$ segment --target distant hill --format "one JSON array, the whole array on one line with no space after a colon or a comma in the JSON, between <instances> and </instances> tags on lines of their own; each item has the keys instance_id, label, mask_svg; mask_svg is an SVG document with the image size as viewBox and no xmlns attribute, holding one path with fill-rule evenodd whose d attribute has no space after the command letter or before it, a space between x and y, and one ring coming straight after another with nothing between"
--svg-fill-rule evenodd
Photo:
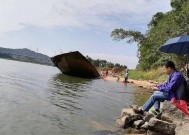
<instances>
[{"instance_id":1,"label":"distant hill","mask_svg":"<svg viewBox=\"0 0 189 135\"><path fill-rule=\"evenodd\" d=\"M48 65L52 65L50 66L54 65L51 60L49 56L39 53L33 51L26 48L20 49L16 49L4 48L0 47L0 58L10 59L15 60L21 61L34 63Z\"/></svg>"}]
</instances>

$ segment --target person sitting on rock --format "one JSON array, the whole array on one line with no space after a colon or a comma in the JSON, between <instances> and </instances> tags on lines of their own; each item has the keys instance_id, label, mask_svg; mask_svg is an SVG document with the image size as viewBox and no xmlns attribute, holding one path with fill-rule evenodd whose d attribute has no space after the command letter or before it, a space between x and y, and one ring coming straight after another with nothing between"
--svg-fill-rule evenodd
<instances>
[{"instance_id":1,"label":"person sitting on rock","mask_svg":"<svg viewBox=\"0 0 189 135\"><path fill-rule=\"evenodd\" d=\"M163 66L163 72L169 76L168 80L163 84L159 85L155 87L151 87L152 90L156 90L153 94L142 107L141 109L133 109L135 112L136 113L142 114L147 111L148 111L153 105L156 112L159 112L160 104L160 102L164 102L166 100L170 101L173 97L174 98L178 99L177 91L181 85L182 85L184 80L185 80L181 73L177 71L173 62L171 61L167 61Z\"/></svg>"}]
</instances>

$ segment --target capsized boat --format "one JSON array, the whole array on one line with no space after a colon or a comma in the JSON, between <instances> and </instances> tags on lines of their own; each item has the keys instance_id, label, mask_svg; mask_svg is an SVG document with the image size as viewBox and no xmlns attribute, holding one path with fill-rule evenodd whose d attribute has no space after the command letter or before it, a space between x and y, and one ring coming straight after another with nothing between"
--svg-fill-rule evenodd
<instances>
[{"instance_id":1,"label":"capsized boat","mask_svg":"<svg viewBox=\"0 0 189 135\"><path fill-rule=\"evenodd\" d=\"M71 52L62 54L52 57L51 58L56 67L60 69L62 73L69 75L74 76L85 78L92 78L99 77L100 75L96 69L81 53L77 51L73 52Z\"/></svg>"}]
</instances>

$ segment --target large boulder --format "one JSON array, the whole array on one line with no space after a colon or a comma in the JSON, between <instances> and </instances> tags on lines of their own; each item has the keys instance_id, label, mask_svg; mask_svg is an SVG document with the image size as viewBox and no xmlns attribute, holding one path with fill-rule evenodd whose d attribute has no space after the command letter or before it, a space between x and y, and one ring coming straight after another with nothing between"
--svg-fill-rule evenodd
<instances>
[{"instance_id":1,"label":"large boulder","mask_svg":"<svg viewBox=\"0 0 189 135\"><path fill-rule=\"evenodd\" d=\"M168 121L172 122L171 121L175 124L176 124L176 128L175 130L176 134L180 135L184 134L182 135L186 135L189 134L189 127L188 129L189 123L189 116L185 114L179 109L173 105L171 104L169 103L171 102L165 101L162 106L162 115L161 119L164 120Z\"/></svg>"},{"instance_id":2,"label":"large boulder","mask_svg":"<svg viewBox=\"0 0 189 135\"><path fill-rule=\"evenodd\" d=\"M172 123L169 123L165 121L160 120L155 118L151 118L149 122L149 130L156 133L160 133L164 135L174 135L175 133L175 131L176 125Z\"/></svg>"},{"instance_id":3,"label":"large boulder","mask_svg":"<svg viewBox=\"0 0 189 135\"><path fill-rule=\"evenodd\" d=\"M173 105L168 101L164 101L164 102L161 109L163 114L162 115L162 116L166 116L173 120L174 121L179 120L179 121L183 119L186 115L179 109L174 105Z\"/></svg>"}]
</instances>

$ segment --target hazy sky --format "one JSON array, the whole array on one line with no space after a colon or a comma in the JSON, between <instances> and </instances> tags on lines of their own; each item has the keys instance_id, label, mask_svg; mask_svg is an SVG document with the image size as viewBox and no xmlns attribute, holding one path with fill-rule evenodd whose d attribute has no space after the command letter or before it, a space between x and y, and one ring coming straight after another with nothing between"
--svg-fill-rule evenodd
<instances>
[{"instance_id":1,"label":"hazy sky","mask_svg":"<svg viewBox=\"0 0 189 135\"><path fill-rule=\"evenodd\" d=\"M130 68L135 68L138 61L137 54L137 44L127 44L126 41L117 42L112 40L110 36L113 29L118 28L123 28L127 30L138 30L144 33L147 29L147 25L155 13L160 12L167 12L171 10L170 4L170 0L0 0L0 47L15 48L26 48L51 56L72 51L80 51L84 56L88 55L94 59L100 58L115 63L119 63L123 65L126 65Z\"/></svg>"}]
</instances>

